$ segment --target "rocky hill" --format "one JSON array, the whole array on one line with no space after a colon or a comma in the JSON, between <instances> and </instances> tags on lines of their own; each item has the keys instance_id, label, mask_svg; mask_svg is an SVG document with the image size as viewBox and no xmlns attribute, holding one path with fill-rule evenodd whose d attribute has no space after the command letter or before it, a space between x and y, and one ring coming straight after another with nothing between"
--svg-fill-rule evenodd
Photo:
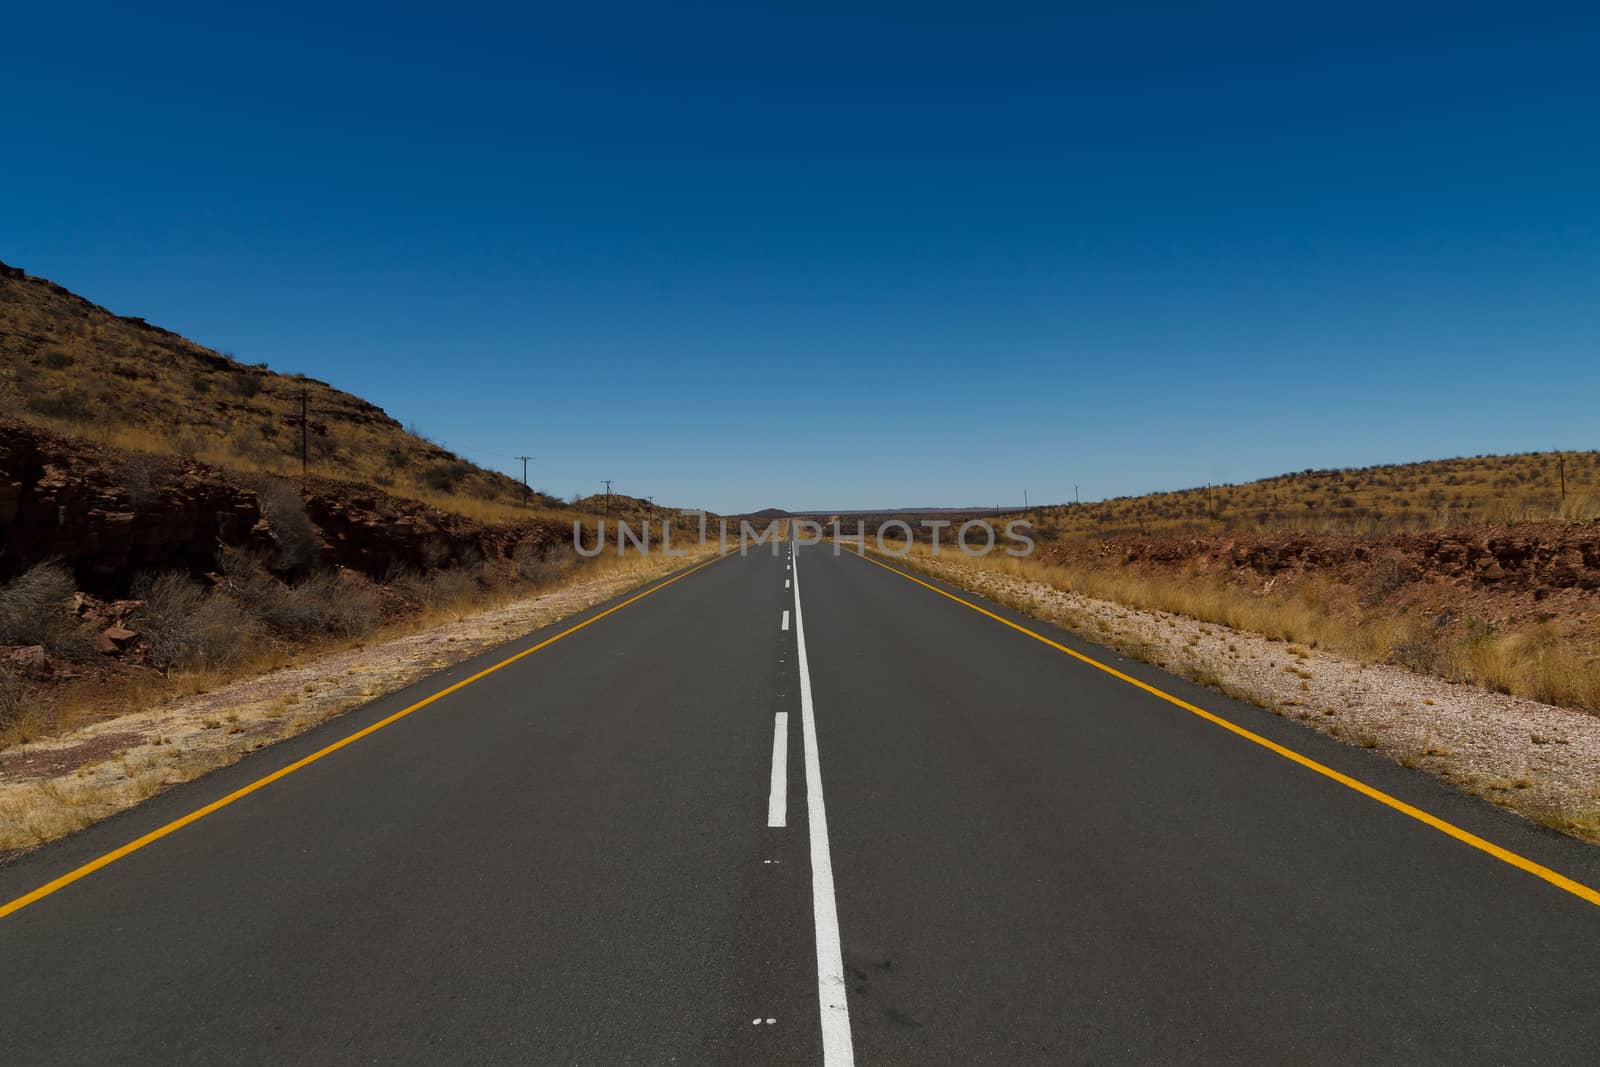
<instances>
[{"instance_id":1,"label":"rocky hill","mask_svg":"<svg viewBox=\"0 0 1600 1067\"><path fill-rule=\"evenodd\" d=\"M608 503L600 496L568 506L496 472L480 468L407 428L371 403L318 380L247 364L136 318L119 316L43 279L0 263L0 746L133 709L158 695L270 668L287 655L515 597L605 570L607 560L582 558L572 549L575 522L593 532ZM617 493L610 500L611 515L637 520L675 516L677 511ZM301 477L301 430L309 438L309 476Z\"/></svg>"},{"instance_id":2,"label":"rocky hill","mask_svg":"<svg viewBox=\"0 0 1600 1067\"><path fill-rule=\"evenodd\" d=\"M309 461L314 475L370 484L391 494L415 499L481 519L517 519L524 488L512 478L477 466L405 427L377 406L314 378L280 373L204 347L142 319L118 315L51 282L0 263L0 411L59 432L88 437L97 443L200 461L234 470L299 475L301 467L301 411L304 398ZM536 492L534 507L559 507L557 499Z\"/></svg>"}]
</instances>

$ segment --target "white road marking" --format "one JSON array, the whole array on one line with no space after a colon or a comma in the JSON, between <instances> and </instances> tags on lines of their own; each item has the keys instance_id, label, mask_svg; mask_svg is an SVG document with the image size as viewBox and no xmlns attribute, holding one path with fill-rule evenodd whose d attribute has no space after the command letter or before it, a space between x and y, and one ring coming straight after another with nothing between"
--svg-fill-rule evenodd
<instances>
[{"instance_id":1,"label":"white road marking","mask_svg":"<svg viewBox=\"0 0 1600 1067\"><path fill-rule=\"evenodd\" d=\"M790 617L790 613L787 609L782 612L781 629L785 631L789 630Z\"/></svg>"},{"instance_id":2,"label":"white road marking","mask_svg":"<svg viewBox=\"0 0 1600 1067\"><path fill-rule=\"evenodd\" d=\"M839 933L837 908L828 837L811 686L803 624L797 567L794 579L794 606L807 791L807 809L813 889L813 906L824 1067L853 1067L854 1058Z\"/></svg>"},{"instance_id":3,"label":"white road marking","mask_svg":"<svg viewBox=\"0 0 1600 1067\"><path fill-rule=\"evenodd\" d=\"M786 578L785 585L785 589L789 589L790 587L790 580Z\"/></svg>"},{"instance_id":4,"label":"white road marking","mask_svg":"<svg viewBox=\"0 0 1600 1067\"><path fill-rule=\"evenodd\" d=\"M787 806L787 758L788 712L778 712L775 716L775 722L771 769L771 781L768 812L768 827L785 827Z\"/></svg>"}]
</instances>

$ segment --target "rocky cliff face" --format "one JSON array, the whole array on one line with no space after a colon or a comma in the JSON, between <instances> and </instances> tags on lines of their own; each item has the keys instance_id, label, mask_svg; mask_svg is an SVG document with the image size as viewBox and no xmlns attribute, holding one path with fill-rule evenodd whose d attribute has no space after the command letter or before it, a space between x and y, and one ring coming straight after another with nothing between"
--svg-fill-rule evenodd
<instances>
[{"instance_id":1,"label":"rocky cliff face","mask_svg":"<svg viewBox=\"0 0 1600 1067\"><path fill-rule=\"evenodd\" d=\"M9 578L36 563L56 559L72 568L84 588L99 591L125 589L134 572L148 569L204 570L211 565L221 544L247 545L261 518L255 494L206 470L174 461L116 459L10 420L0 420L0 579Z\"/></svg>"},{"instance_id":2,"label":"rocky cliff face","mask_svg":"<svg viewBox=\"0 0 1600 1067\"><path fill-rule=\"evenodd\" d=\"M37 563L54 560L71 568L82 589L100 595L124 595L136 573L180 569L197 575L213 569L222 546L249 547L280 560L285 568L345 567L379 579L398 568L426 571L457 564L507 557L519 545L559 549L567 533L546 521L489 526L363 486L316 478L307 485L302 507L310 522L309 543L288 554L290 531L263 506L261 480L252 485L240 476L196 462L102 449L12 420L0 419L0 582Z\"/></svg>"}]
</instances>

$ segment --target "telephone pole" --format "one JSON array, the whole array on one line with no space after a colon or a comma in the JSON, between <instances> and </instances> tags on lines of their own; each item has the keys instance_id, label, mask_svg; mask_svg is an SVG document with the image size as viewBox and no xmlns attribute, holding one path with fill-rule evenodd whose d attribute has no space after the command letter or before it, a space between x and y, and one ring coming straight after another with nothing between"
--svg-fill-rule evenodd
<instances>
[{"instance_id":1,"label":"telephone pole","mask_svg":"<svg viewBox=\"0 0 1600 1067\"><path fill-rule=\"evenodd\" d=\"M605 504L605 517L609 518L610 501L612 480L608 479L602 479L606 489Z\"/></svg>"},{"instance_id":2,"label":"telephone pole","mask_svg":"<svg viewBox=\"0 0 1600 1067\"><path fill-rule=\"evenodd\" d=\"M1025 488L1024 493L1024 511L1026 512L1028 509L1028 492Z\"/></svg>"},{"instance_id":3,"label":"telephone pole","mask_svg":"<svg viewBox=\"0 0 1600 1067\"><path fill-rule=\"evenodd\" d=\"M1560 497L1562 505L1564 506L1565 494L1564 454L1558 453L1558 471L1560 486Z\"/></svg>"},{"instance_id":4,"label":"telephone pole","mask_svg":"<svg viewBox=\"0 0 1600 1067\"><path fill-rule=\"evenodd\" d=\"M308 465L308 407L306 386L302 386L300 398L301 404L301 411L300 418L302 431L301 442L302 476L302 493L304 493L306 485Z\"/></svg>"},{"instance_id":5,"label":"telephone pole","mask_svg":"<svg viewBox=\"0 0 1600 1067\"><path fill-rule=\"evenodd\" d=\"M527 472L527 465L530 460L535 458L530 456L519 456L514 458L522 461L522 474L523 502L526 509L529 505L529 490Z\"/></svg>"}]
</instances>

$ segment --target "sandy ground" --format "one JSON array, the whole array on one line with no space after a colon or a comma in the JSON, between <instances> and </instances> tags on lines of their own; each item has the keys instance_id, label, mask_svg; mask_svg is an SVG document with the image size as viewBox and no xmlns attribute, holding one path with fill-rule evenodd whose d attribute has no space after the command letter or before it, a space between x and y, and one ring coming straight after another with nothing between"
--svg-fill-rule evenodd
<instances>
[{"instance_id":1,"label":"sandy ground","mask_svg":"<svg viewBox=\"0 0 1600 1067\"><path fill-rule=\"evenodd\" d=\"M1362 663L1180 615L1136 609L1059 590L1044 584L986 570L961 559L942 556L938 559L889 559L891 563L916 568L1038 618L1057 623L1085 637L1263 707L1350 744L1376 750L1405 766L1419 768L1535 821L1592 842L1600 843L1600 717L1421 675L1396 666Z\"/></svg>"},{"instance_id":2,"label":"sandy ground","mask_svg":"<svg viewBox=\"0 0 1600 1067\"><path fill-rule=\"evenodd\" d=\"M57 838L131 806L171 786L234 762L249 752L304 731L343 712L401 688L437 670L566 617L716 552L713 546L680 558L640 560L626 571L589 578L551 592L463 616L459 620L319 656L209 691L0 752L0 856Z\"/></svg>"}]
</instances>

